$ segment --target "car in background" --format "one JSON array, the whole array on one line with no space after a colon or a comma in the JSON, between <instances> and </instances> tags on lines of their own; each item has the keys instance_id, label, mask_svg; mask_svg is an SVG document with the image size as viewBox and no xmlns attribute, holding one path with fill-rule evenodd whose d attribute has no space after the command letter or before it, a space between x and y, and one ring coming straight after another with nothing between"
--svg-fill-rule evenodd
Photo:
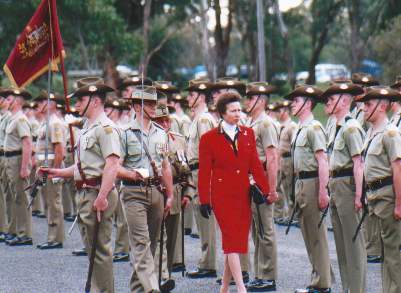
<instances>
[{"instance_id":1,"label":"car in background","mask_svg":"<svg viewBox=\"0 0 401 293\"><path fill-rule=\"evenodd\" d=\"M325 83L341 78L350 78L351 74L347 67L343 64L336 64L322 63L315 66L315 70L316 82L321 83ZM296 74L296 80L299 82L305 82L307 79L309 75L307 71L301 71Z\"/></svg>"}]
</instances>

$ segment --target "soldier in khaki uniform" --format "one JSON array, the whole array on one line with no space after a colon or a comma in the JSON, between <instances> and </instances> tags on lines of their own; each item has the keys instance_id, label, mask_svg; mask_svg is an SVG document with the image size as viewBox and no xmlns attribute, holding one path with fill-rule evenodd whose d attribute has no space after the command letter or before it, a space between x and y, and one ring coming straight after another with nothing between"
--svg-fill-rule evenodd
<instances>
[{"instance_id":1,"label":"soldier in khaki uniform","mask_svg":"<svg viewBox=\"0 0 401 293\"><path fill-rule=\"evenodd\" d=\"M173 192L171 168L167 157L168 151L167 133L158 125L151 121L155 114L157 98L156 88L148 86L139 86L133 90L132 101L136 117L122 135L122 166L119 171L119 177L122 181L121 196L125 213L127 219L131 250L131 259L133 263L133 271L130 282L131 292L159 292L163 289L170 290L174 288L174 282L163 283L160 289L158 282L158 269L155 265L154 259L163 217L169 212L173 201ZM164 195L159 190L160 186L157 184L162 184L165 188Z\"/></svg>"},{"instance_id":2,"label":"soldier in khaki uniform","mask_svg":"<svg viewBox=\"0 0 401 293\"><path fill-rule=\"evenodd\" d=\"M380 234L378 220L375 214L371 214L366 218L364 228L365 241L367 253L367 263L381 263L381 253ZM352 82L363 87L365 91L365 93L370 86L378 86L379 82L369 74L361 73L354 73L352 76ZM356 106L351 113L352 117L359 121L365 131L367 131L370 126L368 121L364 117L364 103L360 102L357 102L358 98L356 96Z\"/></svg>"},{"instance_id":3,"label":"soldier in khaki uniform","mask_svg":"<svg viewBox=\"0 0 401 293\"><path fill-rule=\"evenodd\" d=\"M158 124L162 126L167 133L169 150L168 155L172 168L174 188L174 198L170 212L166 219L165 227L166 231L166 239L164 248L165 257L163 257L163 261L167 263L162 265L168 268L168 273L171 274L174 263L175 265L175 269L185 270L185 265L181 257L183 247L180 245L183 244L179 240L183 231L180 231L180 219L181 211L187 207L194 196L195 190L187 160L186 149L186 141L183 135L170 130L171 122L169 115L169 108L162 104L157 106L155 120ZM156 253L156 261L158 261L157 255ZM177 258L179 261L174 262ZM158 247L157 252L160 251Z\"/></svg>"},{"instance_id":4,"label":"soldier in khaki uniform","mask_svg":"<svg viewBox=\"0 0 401 293\"><path fill-rule=\"evenodd\" d=\"M0 121L0 193L1 191L0 198L0 242L4 242L8 235L8 224L11 211L7 207L7 198L11 198L8 181L5 170L4 144L5 134L5 130L8 122L11 116L10 112L8 110L9 105L6 99L6 92L2 93L4 89L0 89L0 108L1 112Z\"/></svg>"},{"instance_id":5,"label":"soldier in khaki uniform","mask_svg":"<svg viewBox=\"0 0 401 293\"><path fill-rule=\"evenodd\" d=\"M367 269L366 260L366 249L362 233L355 241L351 241L361 218L360 212L362 205L361 201L362 191L362 179L363 173L362 152L365 133L358 121L350 116L350 106L354 96L362 94L363 90L360 86L349 83L333 84L323 93L322 98L327 100L327 106L328 112L334 114L336 122L333 135L331 135L328 144L328 153L330 153L329 166L330 173L329 188L331 195L330 200L331 216L339 266L342 283L343 291L352 293L365 292L366 288L366 273Z\"/></svg>"},{"instance_id":6,"label":"soldier in khaki uniform","mask_svg":"<svg viewBox=\"0 0 401 293\"><path fill-rule=\"evenodd\" d=\"M48 172L49 179L57 177L74 177L77 187L78 221L83 241L87 252L91 251L96 221L99 221L99 229L97 240L95 260L92 277L92 292L114 293L114 282L112 256L111 234L112 228L112 218L117 205L118 197L114 184L118 170L120 153L120 145L119 134L113 122L104 114L104 104L107 93L114 90L104 84L100 78L96 82L93 78L89 85L81 87L74 92L72 98L77 98L75 105L81 116L87 118L82 129L76 145L76 163L70 167L62 169L47 168L41 168L42 172Z\"/></svg>"},{"instance_id":7,"label":"soldier in khaki uniform","mask_svg":"<svg viewBox=\"0 0 401 293\"><path fill-rule=\"evenodd\" d=\"M189 128L188 145L188 154L189 166L192 172L193 181L195 186L198 186L199 152L199 142L202 135L216 126L216 122L212 115L208 112L207 104L212 84L204 80L192 80L189 83L187 100L190 108L194 111L194 118ZM196 269L187 273L187 277L192 278L216 277L216 222L213 214L207 219L201 216L200 211L200 203L197 195L193 202L194 214L200 238L201 256Z\"/></svg>"},{"instance_id":8,"label":"soldier in khaki uniform","mask_svg":"<svg viewBox=\"0 0 401 293\"><path fill-rule=\"evenodd\" d=\"M389 106L390 101L394 100L401 101L401 93L381 86L371 90L358 101L364 103L365 119L372 125L366 136L364 147L364 176L366 184L366 193L369 209L369 214L374 214L378 219L380 230L381 247L383 258L382 271L383 293L392 293L401 292L401 258L399 247L401 240L400 222L401 218L401 150L399 146L401 145L401 136L397 128L388 122L387 116L386 112Z\"/></svg>"},{"instance_id":9,"label":"soldier in khaki uniform","mask_svg":"<svg viewBox=\"0 0 401 293\"><path fill-rule=\"evenodd\" d=\"M392 115L390 121L390 123L394 124L400 131L401 129L401 103L398 101L392 101L390 111L391 109ZM401 76L398 76L396 79L395 83L391 85L391 88L397 91L401 92Z\"/></svg>"},{"instance_id":10,"label":"soldier in khaki uniform","mask_svg":"<svg viewBox=\"0 0 401 293\"><path fill-rule=\"evenodd\" d=\"M38 133L35 156L37 165L42 166L48 163L50 168L61 168L64 157L66 134L63 122L56 116L57 96L51 93L49 94L43 91L35 100L38 104L38 111L42 112L46 118L41 124ZM41 192L47 208L48 232L47 241L37 246L40 249L47 249L62 248L64 239L64 215L61 194L62 182L58 179L48 179L43 186ZM48 162L46 162L46 150L48 153ZM46 131L48 131L48 137L46 137ZM49 117L46 116L48 111Z\"/></svg>"},{"instance_id":11,"label":"soldier in khaki uniform","mask_svg":"<svg viewBox=\"0 0 401 293\"><path fill-rule=\"evenodd\" d=\"M188 107L187 101L183 98L183 96L179 94L176 94L172 96L172 97L169 105L173 106L175 110L173 114L169 114L175 116L179 120L181 121L181 128L179 133L180 133L186 138L188 137L189 129L190 123L191 125L191 120L187 114L183 111Z\"/></svg>"},{"instance_id":12,"label":"soldier in khaki uniform","mask_svg":"<svg viewBox=\"0 0 401 293\"><path fill-rule=\"evenodd\" d=\"M249 117L244 126L252 128L255 134L258 156L266 171L267 178L270 188L268 196L268 203L259 205L260 217L258 215L258 211L254 202L252 202L252 212L253 216L252 233L255 246L254 263L254 269L255 279L247 285L247 290L250 292L266 290L275 290L276 286L277 272L277 246L273 216L274 212L274 205L272 204L278 200L278 195L276 189L279 163L278 158L278 140L279 130L275 122L265 112L269 96L276 88L264 82L256 82L246 85L246 91L247 98L245 102L245 107ZM263 237L260 236L261 231L258 230L263 226Z\"/></svg>"},{"instance_id":13,"label":"soldier in khaki uniform","mask_svg":"<svg viewBox=\"0 0 401 293\"><path fill-rule=\"evenodd\" d=\"M312 267L311 282L309 286L305 289L299 289L295 292L307 292L312 293L331 292L331 276L327 234L327 228L324 222L318 230L318 224L320 220L320 211L322 211L328 206L329 202L327 187L329 174L327 157L326 153L326 136L321 123L314 119L312 111L322 93L320 90L311 86L299 86L289 94L286 98L292 100L291 107L292 114L300 119L299 126L292 143L293 169L296 177L295 186L295 196L296 206L299 210L299 221L305 244Z\"/></svg>"},{"instance_id":14,"label":"soldier in khaki uniform","mask_svg":"<svg viewBox=\"0 0 401 293\"><path fill-rule=\"evenodd\" d=\"M119 199L116 211L114 217L115 218L116 232L113 257L113 262L122 262L129 261L129 247L128 230L128 226L126 218L124 213L121 199ZM120 123L121 112L122 112L125 102L126 101L114 99L108 99L105 104L105 112L108 117L119 127L121 136L128 125ZM120 196L121 194L121 181L117 179L116 186Z\"/></svg>"},{"instance_id":15,"label":"soldier in khaki uniform","mask_svg":"<svg viewBox=\"0 0 401 293\"><path fill-rule=\"evenodd\" d=\"M29 185L29 178L31 170L32 140L30 126L27 117L23 114L22 109L25 100L31 99L31 94L24 90L10 89L3 94L7 96L7 100L11 114L11 117L5 131L6 132L4 146L5 163L7 176L12 197L10 227L12 228L9 234L15 234L15 237L6 240L6 244L11 246L28 245L32 245L32 223L31 208L27 209L28 203L28 193L23 189Z\"/></svg>"},{"instance_id":16,"label":"soldier in khaki uniform","mask_svg":"<svg viewBox=\"0 0 401 293\"><path fill-rule=\"evenodd\" d=\"M293 176L292 171L291 144L291 142L296 132L297 128L297 124L291 119L289 111L290 103L289 101L282 101L277 107L278 113L278 117L280 122L279 141L280 166L279 179L279 195L283 200L284 204L287 208L287 210L283 209L282 215L283 217L283 224L286 224L288 221L289 214L291 214L294 207L294 200L291 189L292 177Z\"/></svg>"}]
</instances>

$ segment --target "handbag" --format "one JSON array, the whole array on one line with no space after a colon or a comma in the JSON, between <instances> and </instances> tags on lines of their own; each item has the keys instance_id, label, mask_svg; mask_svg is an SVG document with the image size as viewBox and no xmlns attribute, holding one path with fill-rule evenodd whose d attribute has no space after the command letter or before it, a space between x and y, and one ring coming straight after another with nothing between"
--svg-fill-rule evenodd
<instances>
[{"instance_id":1,"label":"handbag","mask_svg":"<svg viewBox=\"0 0 401 293\"><path fill-rule=\"evenodd\" d=\"M251 198L256 205L260 205L261 204L266 203L266 199L262 192L256 184L251 184L250 187L249 193Z\"/></svg>"}]
</instances>

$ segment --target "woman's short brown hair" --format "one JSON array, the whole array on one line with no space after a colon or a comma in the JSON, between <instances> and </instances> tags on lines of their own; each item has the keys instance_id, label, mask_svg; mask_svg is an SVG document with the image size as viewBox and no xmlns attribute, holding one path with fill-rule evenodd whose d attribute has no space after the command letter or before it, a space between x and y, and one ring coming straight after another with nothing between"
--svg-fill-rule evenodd
<instances>
[{"instance_id":1,"label":"woman's short brown hair","mask_svg":"<svg viewBox=\"0 0 401 293\"><path fill-rule=\"evenodd\" d=\"M236 102L240 102L240 100L241 98L239 94L234 92L228 92L221 94L221 95L216 105L217 110L220 115L222 115L226 113L228 104Z\"/></svg>"}]
</instances>

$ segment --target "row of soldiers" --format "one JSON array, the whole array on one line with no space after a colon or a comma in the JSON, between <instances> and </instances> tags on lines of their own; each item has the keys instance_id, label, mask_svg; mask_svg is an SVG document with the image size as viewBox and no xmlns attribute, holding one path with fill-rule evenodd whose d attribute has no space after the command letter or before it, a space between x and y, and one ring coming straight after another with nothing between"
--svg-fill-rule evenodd
<instances>
[{"instance_id":1,"label":"row of soldiers","mask_svg":"<svg viewBox=\"0 0 401 293\"><path fill-rule=\"evenodd\" d=\"M1 158L3 209L0 233L8 245L32 245L31 212L25 187L35 180L31 167L48 165L52 169L40 169L49 175L41 190L42 195L33 201L34 210L43 209L48 220L48 240L37 247L41 249L60 248L64 240L63 203L70 215L77 214L85 249L78 253L86 253L92 245L95 217L91 206L103 211L98 243L103 265L95 267L93 283L102 292L113 292L110 233L113 220L117 226L114 261L127 260L129 251L135 268L131 280L131 292L167 292L173 288L171 272L185 268L182 241L176 241L193 228L191 221L194 217L200 239L201 255L197 268L187 273L188 278L216 277L216 224L213 216L206 219L200 215L197 194L198 148L201 135L216 126L220 120L213 107L223 91L234 91L245 95L243 124L253 128L256 134L258 155L265 168L269 185L275 187L269 192L277 201L275 205L263 205L258 208L261 217L257 216L257 208L253 205L254 221L252 230L255 252L253 264L254 280L249 280L249 255L241 255L241 266L248 291L270 291L276 289L277 269L277 250L274 221L288 223L284 219L294 211L298 219L313 268L311 285L302 292L330 292L331 282L326 229L324 223L318 228L322 211L328 207L328 188L331 194L330 208L344 292L365 292L366 248L369 262L383 259L388 272L384 279L384 292L399 292L394 265L399 259L397 233L391 232L391 238L380 244L381 221L395 201L394 194L377 194L377 190L393 185L387 177L394 166L380 167L379 163L388 164L399 159L395 144L400 134L388 128L384 118L379 131L372 126L365 140L365 128L374 123L371 117L364 117L363 105L379 100L372 114L385 112L390 100L392 109L399 116L398 94L391 89L370 87L378 84L370 76L354 75L352 81L340 80L324 92L309 86L298 87L281 103L268 107L269 98L276 88L264 82L246 84L231 78L223 78L214 83L202 79L189 82L187 99L183 100L174 86L168 82L154 82L136 77L128 78L121 84L121 99L106 99L106 94L114 91L97 78L89 78L78 81L78 88L70 98L76 98L77 113L84 118L84 125L63 119L63 100L56 95L44 93L36 98L36 109L23 111L24 106L32 97L25 90L3 89L0 93L0 107L3 113L0 124L0 140L4 154ZM353 244L351 239L359 220L364 176L365 176L370 210L365 231L366 244L360 233ZM390 136L389 146L376 149L371 165L365 163L365 173L363 177L362 151L373 148L369 142L377 138L377 134ZM329 117L326 129L313 118L312 111L317 103L324 103ZM387 245L397 245L398 257L388 252L384 255L381 248ZM290 112L301 121L298 126L290 119ZM191 119L183 111L184 105L189 106ZM158 179L164 184L165 191L158 190ZM357 106L348 113L354 96ZM113 177L121 179L106 183L102 182ZM369 159L369 152L365 151L364 158ZM69 142L76 140L75 149ZM163 220L163 208L168 216ZM103 201L96 201L101 193ZM158 245L164 250L160 256ZM401 86L399 80L393 87ZM108 203L103 200L106 192ZM68 137L72 132L73 140Z\"/></svg>"}]
</instances>

